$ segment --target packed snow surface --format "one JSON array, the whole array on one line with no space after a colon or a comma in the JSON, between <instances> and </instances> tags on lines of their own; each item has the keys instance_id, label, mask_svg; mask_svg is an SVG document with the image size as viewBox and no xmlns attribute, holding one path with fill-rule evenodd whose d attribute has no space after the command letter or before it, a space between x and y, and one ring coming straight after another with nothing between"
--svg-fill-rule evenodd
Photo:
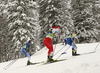
<instances>
[{"instance_id":1,"label":"packed snow surface","mask_svg":"<svg viewBox=\"0 0 100 73\"><path fill-rule=\"evenodd\" d=\"M61 54L61 53L69 47L69 45L65 46L61 51L54 56L54 59L58 58L59 57L59 58L60 59L67 59L68 57L68 60L57 62L51 64L41 65L42 64L31 65L27 66L26 63L27 65L27 59L28 61L27 57L25 58L21 58L16 61L13 65L6 70L3 68L7 65L11 62L11 61L0 63L0 73L100 73L100 45L97 44L99 43L88 43L84 44L76 44L78 48L77 51L79 54L83 54L84 55L76 56L72 57L71 54L72 54L72 50L71 48L73 47L71 47L65 52L67 53L62 55ZM31 61L31 62L35 62L33 63L37 62L46 61L47 59L47 54L48 50L45 46L44 48L33 55L32 54ZM55 53L61 49L64 45L61 44L63 43L59 44L53 45L54 47L56 46L54 53ZM97 51L93 53L90 53L94 51ZM62 56L60 56L60 57L58 56L60 55ZM96 47L97 45L97 49Z\"/></svg>"}]
</instances>

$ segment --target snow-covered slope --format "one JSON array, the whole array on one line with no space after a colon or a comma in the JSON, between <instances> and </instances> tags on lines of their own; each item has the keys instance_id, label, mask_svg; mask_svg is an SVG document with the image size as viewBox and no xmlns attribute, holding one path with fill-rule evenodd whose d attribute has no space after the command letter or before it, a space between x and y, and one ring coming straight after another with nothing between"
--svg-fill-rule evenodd
<instances>
[{"instance_id":1,"label":"snow-covered slope","mask_svg":"<svg viewBox=\"0 0 100 73\"><path fill-rule=\"evenodd\" d=\"M22 58L17 60L9 69L5 70L3 70L4 67L12 61L1 63L0 66L0 73L100 73L100 57L99 59L100 55L100 45L96 48L96 52L95 53L87 54L79 56L76 56L72 59L63 61L50 64L44 65L37 64L37 65L26 66L27 60L27 58ZM31 57L31 62L35 62L46 61L47 58L47 54L48 50L45 46L43 49L39 51ZM82 54L87 53L94 51L94 50L98 43L90 43L88 44L77 44L78 50L77 48L78 52L78 53ZM67 54L65 54L60 57L60 59L63 58L67 58L72 57L71 54L71 47L67 50ZM61 56L61 53L69 47L69 45L67 45L67 46L63 48L61 52L60 52L56 55L54 57L55 60L60 54ZM61 48L65 45L59 44L56 45L55 53Z\"/></svg>"}]
</instances>

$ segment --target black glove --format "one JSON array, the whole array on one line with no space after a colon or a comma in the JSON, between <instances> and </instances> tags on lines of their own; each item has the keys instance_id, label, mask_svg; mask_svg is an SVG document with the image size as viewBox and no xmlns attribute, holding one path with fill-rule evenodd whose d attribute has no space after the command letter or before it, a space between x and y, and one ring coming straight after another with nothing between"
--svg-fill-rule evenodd
<instances>
[{"instance_id":1,"label":"black glove","mask_svg":"<svg viewBox=\"0 0 100 73\"><path fill-rule=\"evenodd\" d=\"M67 45L66 41L65 44L66 45Z\"/></svg>"}]
</instances>

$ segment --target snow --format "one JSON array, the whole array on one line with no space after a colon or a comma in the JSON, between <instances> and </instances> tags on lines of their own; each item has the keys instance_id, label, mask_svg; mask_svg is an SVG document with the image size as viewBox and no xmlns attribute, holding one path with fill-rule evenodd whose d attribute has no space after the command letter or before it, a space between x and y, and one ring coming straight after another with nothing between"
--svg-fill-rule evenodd
<instances>
[{"instance_id":1,"label":"snow","mask_svg":"<svg viewBox=\"0 0 100 73\"><path fill-rule=\"evenodd\" d=\"M100 44L99 46L98 43L88 43L84 44L77 44L78 50L77 48L78 53L82 54L92 52L95 50L96 52L94 53L87 54L79 56L76 56L72 57L71 54L71 46L66 52L68 53L63 55L58 59L67 58L73 58L68 60L63 61L50 64L44 65L38 64L34 65L26 66L27 61L27 57L25 58L21 58L16 61L11 67L6 70L3 69L6 65L10 63L12 61L1 63L0 64L0 73L100 73L100 57L99 59L100 55ZM47 54L48 50L45 46L44 48L33 55L32 54L31 61L32 62L38 62L45 61L47 58ZM54 56L54 60L55 59L60 55L62 55L60 54L70 46L68 45L62 49L61 52L60 52ZM56 47L55 52L59 51L64 45L62 45L62 43L60 44L56 44ZM96 47L98 45L97 49ZM96 50L94 49L96 48ZM55 48L55 45L54 46Z\"/></svg>"}]
</instances>

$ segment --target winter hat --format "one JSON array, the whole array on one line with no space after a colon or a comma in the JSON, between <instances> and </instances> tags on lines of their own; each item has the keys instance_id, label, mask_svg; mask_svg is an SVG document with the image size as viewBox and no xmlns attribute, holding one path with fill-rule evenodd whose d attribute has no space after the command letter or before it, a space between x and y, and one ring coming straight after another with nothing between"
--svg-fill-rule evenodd
<instances>
[{"instance_id":1,"label":"winter hat","mask_svg":"<svg viewBox=\"0 0 100 73\"><path fill-rule=\"evenodd\" d=\"M57 28L55 24L54 25L53 23L52 28Z\"/></svg>"},{"instance_id":2,"label":"winter hat","mask_svg":"<svg viewBox=\"0 0 100 73\"><path fill-rule=\"evenodd\" d=\"M31 43L31 41L30 39L28 43Z\"/></svg>"}]
</instances>

